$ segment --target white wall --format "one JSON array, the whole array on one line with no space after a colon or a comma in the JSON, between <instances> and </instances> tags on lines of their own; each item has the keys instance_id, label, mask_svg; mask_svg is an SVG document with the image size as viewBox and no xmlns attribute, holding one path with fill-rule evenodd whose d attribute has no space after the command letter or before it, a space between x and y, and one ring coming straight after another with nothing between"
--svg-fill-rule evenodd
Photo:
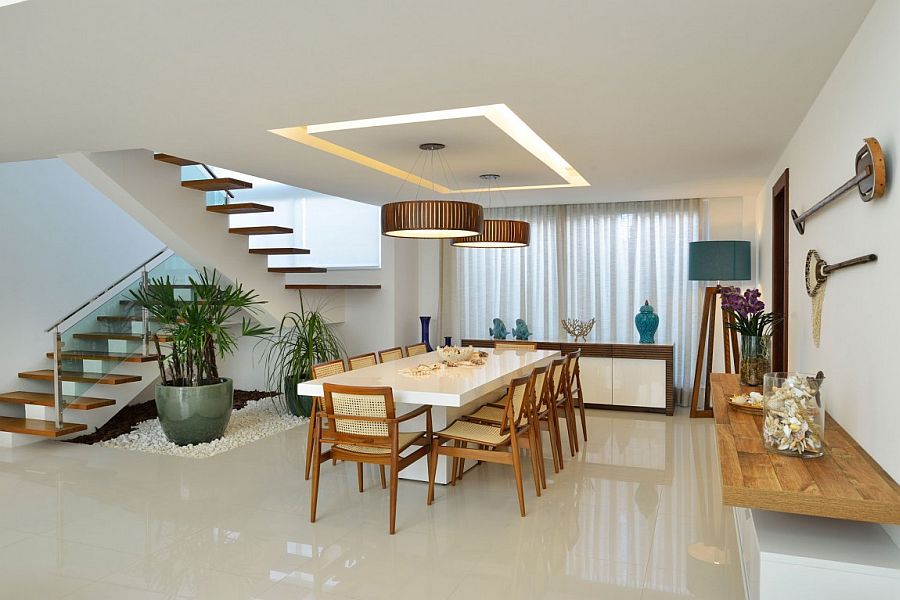
<instances>
[{"instance_id":1,"label":"white wall","mask_svg":"<svg viewBox=\"0 0 900 600\"><path fill-rule=\"evenodd\" d=\"M20 389L46 389L16 377L18 371L50 367L44 355L51 348L49 334L44 333L45 328L161 249L164 245L114 204L88 184L59 159L0 164L0 222L3 226L0 238L0 256L4 257L0 275L0 327L5 341L0 347L0 392ZM0 404L1 410L8 411L10 407Z\"/></svg>"},{"instance_id":2,"label":"white wall","mask_svg":"<svg viewBox=\"0 0 900 600\"><path fill-rule=\"evenodd\" d=\"M853 191L810 219L803 237L792 229L790 237L790 279L789 368L806 372L824 371L827 377L823 392L828 410L895 480L900 480L900 406L895 373L896 344L900 327L896 318L900 281L898 277L900 195L891 181L896 175L896 153L900 137L900 80L894 71L900 51L900 2L883 0L876 3L777 163L757 200L761 254L760 279L764 288L771 288L771 187L786 167L790 169L790 205L799 212L818 201L854 174L854 157L864 137L875 136L884 148L888 165L888 190L884 197L864 205ZM878 253L879 262L835 273L829 280L824 299L821 348L814 347L811 338L811 307L804 285L804 262L808 249L816 249L826 261L835 262L868 253Z\"/></svg>"}]
</instances>

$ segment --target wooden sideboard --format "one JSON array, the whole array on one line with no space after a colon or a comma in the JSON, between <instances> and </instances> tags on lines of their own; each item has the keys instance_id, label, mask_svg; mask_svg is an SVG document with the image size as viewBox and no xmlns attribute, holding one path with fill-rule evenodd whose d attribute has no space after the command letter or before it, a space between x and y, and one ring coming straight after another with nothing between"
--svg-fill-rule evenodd
<instances>
[{"instance_id":1,"label":"wooden sideboard","mask_svg":"<svg viewBox=\"0 0 900 600\"><path fill-rule=\"evenodd\" d=\"M674 346L670 344L637 344L576 342L570 340L528 340L537 343L539 350L555 350L566 353L581 349L580 369L587 407L616 410L625 410L674 414L673 365ZM462 339L461 346L493 347L494 339Z\"/></svg>"}]
</instances>

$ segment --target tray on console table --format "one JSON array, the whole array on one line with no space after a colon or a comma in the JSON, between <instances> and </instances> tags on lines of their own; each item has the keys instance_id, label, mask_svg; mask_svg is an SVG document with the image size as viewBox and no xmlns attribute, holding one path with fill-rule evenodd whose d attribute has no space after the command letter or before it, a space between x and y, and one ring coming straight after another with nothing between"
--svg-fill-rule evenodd
<instances>
[{"instance_id":1,"label":"tray on console table","mask_svg":"<svg viewBox=\"0 0 900 600\"><path fill-rule=\"evenodd\" d=\"M673 358L674 350L673 344L648 344L592 342L576 342L569 338L552 340L528 340L537 343L538 350L554 350L567 353L581 348L583 358L611 360L621 359L619 364L632 366L639 361L661 361L665 364L656 363L659 367L658 374L653 376L655 382L658 378L659 399L656 406L642 405L641 401L632 399L638 397L647 397L647 390L629 390L619 387L621 394L615 395L611 381L604 381L609 387L605 392L605 401L593 402L589 399L584 405L589 408L663 413L672 416L674 412ZM460 345L488 348L493 347L495 339L476 339L463 338ZM627 370L627 375L619 380L618 385L624 386L629 382L636 387L652 382L642 382L631 376L636 373L632 370ZM625 404L615 402L623 397L632 396ZM606 375L598 376L599 380L612 379ZM583 375L587 365L582 363Z\"/></svg>"},{"instance_id":2,"label":"tray on console table","mask_svg":"<svg viewBox=\"0 0 900 600\"><path fill-rule=\"evenodd\" d=\"M729 505L822 517L891 524L900 524L900 487L830 415L826 414L825 437L826 454L819 458L795 458L767 452L764 447L761 434L762 416L735 410L728 406L727 397L760 389L739 386L739 375L715 373L711 375L711 390L721 474L723 503Z\"/></svg>"}]
</instances>

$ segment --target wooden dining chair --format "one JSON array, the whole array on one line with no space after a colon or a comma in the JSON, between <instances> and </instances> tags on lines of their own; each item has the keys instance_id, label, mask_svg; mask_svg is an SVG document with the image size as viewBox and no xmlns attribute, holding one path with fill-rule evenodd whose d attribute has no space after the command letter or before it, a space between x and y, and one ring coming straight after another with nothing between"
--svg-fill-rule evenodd
<instances>
[{"instance_id":1,"label":"wooden dining chair","mask_svg":"<svg viewBox=\"0 0 900 600\"><path fill-rule=\"evenodd\" d=\"M558 407L556 401L558 394L558 384L560 380L565 359L561 357L551 362L548 368L548 373L545 383L545 392L543 396L538 398L538 404L536 408L539 432L546 428L549 434L553 456L554 469L556 473L564 468Z\"/></svg>"},{"instance_id":2,"label":"wooden dining chair","mask_svg":"<svg viewBox=\"0 0 900 600\"><path fill-rule=\"evenodd\" d=\"M398 347L383 350L378 353L379 357L381 363L385 363L401 359L403 358L402 348Z\"/></svg>"},{"instance_id":3,"label":"wooden dining chair","mask_svg":"<svg viewBox=\"0 0 900 600\"><path fill-rule=\"evenodd\" d=\"M374 352L351 357L348 359L349 367L351 371L367 367L374 366L378 363Z\"/></svg>"},{"instance_id":4,"label":"wooden dining chair","mask_svg":"<svg viewBox=\"0 0 900 600\"><path fill-rule=\"evenodd\" d=\"M577 407L580 414L582 434L585 442L587 441L587 432L585 410L583 393L580 375L580 364L581 348L569 353L570 361L570 373L569 390L573 404L573 408Z\"/></svg>"},{"instance_id":5,"label":"wooden dining chair","mask_svg":"<svg viewBox=\"0 0 900 600\"><path fill-rule=\"evenodd\" d=\"M540 470L541 487L546 490L546 476L543 463L543 446L540 432L539 409L545 404L552 406L552 402L549 402L549 380L547 376L549 366L543 366L533 369L534 384L531 396L528 400L528 411L526 416L529 420L530 426L536 434L534 440L536 447L534 451ZM504 412L504 405L488 404L481 407L474 413L465 417L465 419L499 426L503 422ZM458 479L463 478L465 466L464 459L459 459ZM558 472L556 453L555 447L553 453L553 461L555 472ZM553 444L554 435L551 429L551 444Z\"/></svg>"},{"instance_id":6,"label":"wooden dining chair","mask_svg":"<svg viewBox=\"0 0 900 600\"><path fill-rule=\"evenodd\" d=\"M553 402L554 402L557 410L557 416L566 420L567 435L571 454L574 457L579 450L579 444L576 430L574 404L571 393L571 353L563 357L563 362L559 372L558 378L553 382L556 383Z\"/></svg>"},{"instance_id":7,"label":"wooden dining chair","mask_svg":"<svg viewBox=\"0 0 900 600\"><path fill-rule=\"evenodd\" d=\"M521 517L526 515L524 498L520 451L520 443L524 441L529 444L536 494L540 496L541 485L538 465L534 457L536 447L531 440L534 431L530 426L527 416L529 400L533 392L535 379L533 375L514 379L510 384L505 403L504 418L500 425L491 425L463 419L456 420L448 428L436 433L432 446L432 456L429 466L428 506L433 503L437 461L440 456L447 456L453 459L451 470L451 484L455 484L458 459L470 459L511 465L514 471ZM473 443L477 448L467 447ZM451 441L453 446L444 446ZM522 436L530 431L532 435Z\"/></svg>"},{"instance_id":8,"label":"wooden dining chair","mask_svg":"<svg viewBox=\"0 0 900 600\"><path fill-rule=\"evenodd\" d=\"M537 350L537 343L521 340L496 340L494 343L494 349L505 349L528 350Z\"/></svg>"},{"instance_id":9,"label":"wooden dining chair","mask_svg":"<svg viewBox=\"0 0 900 600\"><path fill-rule=\"evenodd\" d=\"M323 387L324 394L323 407L315 429L313 471L310 513L310 521L315 522L316 516L321 463L333 459L357 463L358 491L363 492L362 464L367 463L390 467L390 517L389 532L393 535L396 529L396 506L399 471L425 456L431 462L432 428L431 405L425 405L401 416L396 416L391 387L371 387L345 386L325 383ZM400 424L426 414L426 431L399 432ZM400 453L414 445L421 446L404 457ZM323 452L324 444L330 444L330 450Z\"/></svg>"},{"instance_id":10,"label":"wooden dining chair","mask_svg":"<svg viewBox=\"0 0 900 600\"><path fill-rule=\"evenodd\" d=\"M406 353L408 357L416 356L427 353L427 347L425 343L417 344L406 346Z\"/></svg>"},{"instance_id":11,"label":"wooden dining chair","mask_svg":"<svg viewBox=\"0 0 900 600\"><path fill-rule=\"evenodd\" d=\"M305 476L305 480L309 480L311 467L315 424L321 409L321 398L314 397L312 401L312 405L308 430L308 441L306 451ZM345 372L345 367L342 359L337 359L331 361L314 365L311 370L312 379L318 379L338 374Z\"/></svg>"}]
</instances>

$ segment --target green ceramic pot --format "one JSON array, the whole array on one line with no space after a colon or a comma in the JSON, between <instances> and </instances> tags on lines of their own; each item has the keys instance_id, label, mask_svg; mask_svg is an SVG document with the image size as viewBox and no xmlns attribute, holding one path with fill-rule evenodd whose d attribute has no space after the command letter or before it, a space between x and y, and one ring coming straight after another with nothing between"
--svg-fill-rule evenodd
<instances>
[{"instance_id":1,"label":"green ceramic pot","mask_svg":"<svg viewBox=\"0 0 900 600\"><path fill-rule=\"evenodd\" d=\"M306 379L299 379L291 377L285 377L285 384L284 388L286 404L291 414L300 417L309 417L312 409L312 396L297 395L297 385Z\"/></svg>"},{"instance_id":2,"label":"green ceramic pot","mask_svg":"<svg viewBox=\"0 0 900 600\"><path fill-rule=\"evenodd\" d=\"M231 416L233 403L233 383L231 379L223 378L219 384L189 387L157 385L155 402L158 410L160 424L168 440L179 445L206 443L219 438L223 435Z\"/></svg>"}]
</instances>

